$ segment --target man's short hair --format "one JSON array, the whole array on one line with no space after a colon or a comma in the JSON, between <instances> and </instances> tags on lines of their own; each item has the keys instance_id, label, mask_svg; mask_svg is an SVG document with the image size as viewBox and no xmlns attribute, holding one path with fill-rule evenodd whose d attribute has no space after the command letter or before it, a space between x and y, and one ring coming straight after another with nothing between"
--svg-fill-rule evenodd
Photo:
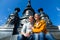
<instances>
[{"instance_id":1,"label":"man's short hair","mask_svg":"<svg viewBox=\"0 0 60 40\"><path fill-rule=\"evenodd\" d=\"M29 17L35 18L31 15Z\"/></svg>"}]
</instances>

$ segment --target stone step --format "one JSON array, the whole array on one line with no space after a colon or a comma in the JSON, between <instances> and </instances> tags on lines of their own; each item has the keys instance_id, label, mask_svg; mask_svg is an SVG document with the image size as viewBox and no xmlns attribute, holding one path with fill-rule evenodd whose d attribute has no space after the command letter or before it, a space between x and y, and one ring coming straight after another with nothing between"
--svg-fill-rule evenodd
<instances>
[{"instance_id":1,"label":"stone step","mask_svg":"<svg viewBox=\"0 0 60 40\"><path fill-rule=\"evenodd\" d=\"M53 38L57 38L55 39L58 40L59 39L60 40L60 36L60 32L49 32L55 37Z\"/></svg>"},{"instance_id":2,"label":"stone step","mask_svg":"<svg viewBox=\"0 0 60 40\"><path fill-rule=\"evenodd\" d=\"M58 27L47 27L47 29L54 37L55 38L57 39L55 40L60 40L60 29L59 31Z\"/></svg>"}]
</instances>

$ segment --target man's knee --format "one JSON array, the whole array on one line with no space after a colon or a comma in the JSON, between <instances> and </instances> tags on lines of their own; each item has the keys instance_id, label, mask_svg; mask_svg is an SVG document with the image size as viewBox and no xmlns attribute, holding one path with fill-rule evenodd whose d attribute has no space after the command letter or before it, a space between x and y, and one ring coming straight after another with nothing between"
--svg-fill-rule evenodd
<instances>
[{"instance_id":1,"label":"man's knee","mask_svg":"<svg viewBox=\"0 0 60 40\"><path fill-rule=\"evenodd\" d=\"M18 40L21 40L22 39L22 35L20 33L17 37Z\"/></svg>"}]
</instances>

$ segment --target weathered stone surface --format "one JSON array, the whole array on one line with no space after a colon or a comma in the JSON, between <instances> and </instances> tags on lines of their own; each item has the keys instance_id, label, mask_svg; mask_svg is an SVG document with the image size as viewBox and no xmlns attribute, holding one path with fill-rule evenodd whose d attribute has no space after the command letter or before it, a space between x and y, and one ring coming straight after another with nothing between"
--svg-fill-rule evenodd
<instances>
[{"instance_id":1,"label":"weathered stone surface","mask_svg":"<svg viewBox=\"0 0 60 40\"><path fill-rule=\"evenodd\" d=\"M60 40L60 30L59 32L58 27L54 26L50 27L47 27L48 31L57 39L55 40Z\"/></svg>"}]
</instances>

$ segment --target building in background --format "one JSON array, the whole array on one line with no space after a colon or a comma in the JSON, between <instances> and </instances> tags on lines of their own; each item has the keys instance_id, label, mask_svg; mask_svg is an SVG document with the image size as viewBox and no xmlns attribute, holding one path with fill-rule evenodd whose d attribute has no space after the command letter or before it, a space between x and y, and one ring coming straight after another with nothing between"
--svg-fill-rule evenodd
<instances>
[{"instance_id":1,"label":"building in background","mask_svg":"<svg viewBox=\"0 0 60 40\"><path fill-rule=\"evenodd\" d=\"M17 36L24 24L25 23L29 22L28 21L28 17L31 15L34 16L35 12L31 5L31 1L29 0L28 1L28 2L27 6L23 12L22 14L24 15L21 17L20 18L18 14L20 10L20 8L16 8L12 14L10 14L7 20L6 24L1 27L0 28L0 40L12 40L10 39L15 40L17 40ZM52 33L54 37L58 40L60 40L60 30L59 32L58 27L52 24L50 25L52 26L47 27L48 31ZM45 16L46 16L46 15L45 14ZM47 15L47 17L48 17L48 16ZM47 20L48 20L48 19L47 18Z\"/></svg>"}]
</instances>

